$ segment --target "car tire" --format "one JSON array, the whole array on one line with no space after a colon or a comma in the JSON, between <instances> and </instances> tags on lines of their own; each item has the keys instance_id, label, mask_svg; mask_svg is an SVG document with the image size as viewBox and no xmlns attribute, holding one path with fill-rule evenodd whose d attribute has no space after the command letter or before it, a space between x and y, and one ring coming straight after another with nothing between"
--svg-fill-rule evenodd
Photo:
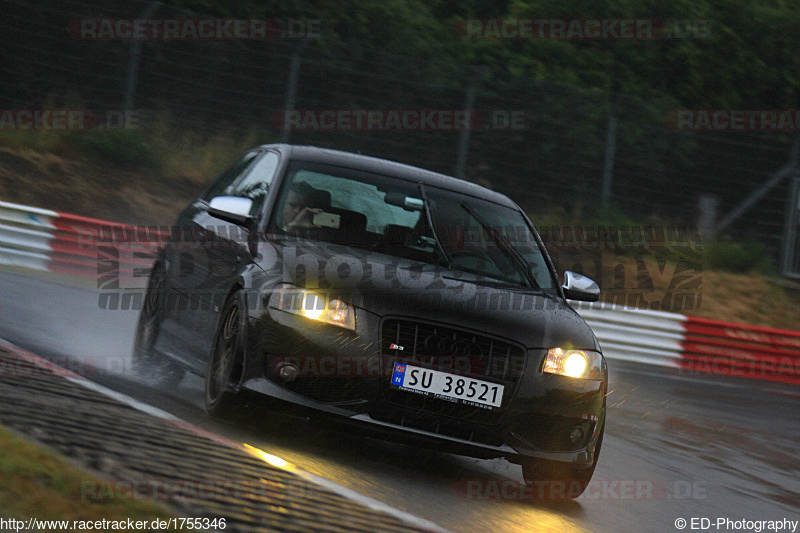
<instances>
[{"instance_id":1,"label":"car tire","mask_svg":"<svg viewBox=\"0 0 800 533\"><path fill-rule=\"evenodd\" d=\"M606 424L603 424L595 449L593 466L586 468L576 468L570 464L560 462L544 460L527 460L522 463L523 476L527 485L531 488L531 493L534 500L567 500L576 498L584 493L592 478L599 459Z\"/></svg>"},{"instance_id":2,"label":"car tire","mask_svg":"<svg viewBox=\"0 0 800 533\"><path fill-rule=\"evenodd\" d=\"M143 300L137 324L132 355L132 366L134 371L147 379L154 380L161 386L177 386L185 375L185 369L179 364L166 358L153 348L160 332L160 324L164 307L164 297L165 273L162 265L157 264L152 267L149 279L147 291Z\"/></svg>"},{"instance_id":3,"label":"car tire","mask_svg":"<svg viewBox=\"0 0 800 533\"><path fill-rule=\"evenodd\" d=\"M206 374L205 395L205 408L208 413L214 415L222 415L228 413L235 406L238 390L235 381L238 369L242 363L245 343L246 315L246 307L243 301L243 295L241 291L236 291L229 296L223 308L217 332L215 336Z\"/></svg>"}]
</instances>

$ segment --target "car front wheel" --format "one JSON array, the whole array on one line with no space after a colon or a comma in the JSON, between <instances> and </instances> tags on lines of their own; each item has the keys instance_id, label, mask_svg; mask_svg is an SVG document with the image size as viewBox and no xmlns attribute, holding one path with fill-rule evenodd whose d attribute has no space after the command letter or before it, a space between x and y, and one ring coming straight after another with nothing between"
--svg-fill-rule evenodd
<instances>
[{"instance_id":1,"label":"car front wheel","mask_svg":"<svg viewBox=\"0 0 800 533\"><path fill-rule=\"evenodd\" d=\"M215 339L206 375L205 396L205 408L208 413L216 415L223 414L233 407L237 391L234 379L243 359L243 353L245 334L246 314L241 291L237 291L229 297L223 309L222 316Z\"/></svg>"},{"instance_id":2,"label":"car front wheel","mask_svg":"<svg viewBox=\"0 0 800 533\"><path fill-rule=\"evenodd\" d=\"M523 475L526 483L530 488L533 499L538 500L563 500L576 498L585 492L593 476L598 460L602 444L605 426L603 425L595 448L594 461L591 467L585 468L576 468L570 464L545 460L528 460L522 463Z\"/></svg>"}]
</instances>

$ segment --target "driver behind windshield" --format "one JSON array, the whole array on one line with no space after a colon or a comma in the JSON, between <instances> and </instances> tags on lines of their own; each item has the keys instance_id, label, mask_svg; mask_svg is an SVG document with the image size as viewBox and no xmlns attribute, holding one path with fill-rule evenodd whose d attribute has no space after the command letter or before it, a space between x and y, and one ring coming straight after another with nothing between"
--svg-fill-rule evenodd
<instances>
[{"instance_id":1,"label":"driver behind windshield","mask_svg":"<svg viewBox=\"0 0 800 533\"><path fill-rule=\"evenodd\" d=\"M282 216L283 223L282 227L285 231L291 228L309 228L316 227L313 221L314 215L323 212L326 207L322 198L324 192L314 188L307 183L303 182L298 182L292 184L289 188L283 205Z\"/></svg>"}]
</instances>

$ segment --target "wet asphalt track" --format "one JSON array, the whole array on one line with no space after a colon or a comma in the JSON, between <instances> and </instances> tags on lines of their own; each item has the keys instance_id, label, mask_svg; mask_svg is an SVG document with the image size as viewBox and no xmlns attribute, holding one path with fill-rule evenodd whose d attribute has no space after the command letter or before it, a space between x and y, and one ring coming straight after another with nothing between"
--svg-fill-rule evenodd
<instances>
[{"instance_id":1,"label":"wet asphalt track","mask_svg":"<svg viewBox=\"0 0 800 533\"><path fill-rule=\"evenodd\" d=\"M356 436L329 425L254 409L241 419L225 421L211 419L203 412L202 379L188 375L177 389L162 390L143 382L129 372L129 356L137 312L100 310L97 292L87 285L77 286L42 275L0 271L0 337L69 367L106 386L167 411L204 428L273 453L309 471L456 531L677 531L675 519L710 518L712 526L705 531L735 531L714 525L718 516L738 520L800 520L800 389L730 378L679 375L659 368L609 361L611 385L607 431L598 468L587 494L575 501L534 503L514 497L523 489L520 468L500 460L484 461L425 451ZM467 497L464 490L470 480L474 491Z\"/></svg>"}]
</instances>

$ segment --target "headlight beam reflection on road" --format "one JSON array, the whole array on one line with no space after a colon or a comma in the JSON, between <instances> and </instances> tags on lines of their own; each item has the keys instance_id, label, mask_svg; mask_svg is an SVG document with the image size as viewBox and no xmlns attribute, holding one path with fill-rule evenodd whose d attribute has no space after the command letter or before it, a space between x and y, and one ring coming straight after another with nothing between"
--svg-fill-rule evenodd
<instances>
[{"instance_id":1,"label":"headlight beam reflection on road","mask_svg":"<svg viewBox=\"0 0 800 533\"><path fill-rule=\"evenodd\" d=\"M244 443L243 446L247 452L256 457L263 460L269 464L278 468L291 471L296 471L296 467L290 463L281 458L265 452L259 449Z\"/></svg>"}]
</instances>

